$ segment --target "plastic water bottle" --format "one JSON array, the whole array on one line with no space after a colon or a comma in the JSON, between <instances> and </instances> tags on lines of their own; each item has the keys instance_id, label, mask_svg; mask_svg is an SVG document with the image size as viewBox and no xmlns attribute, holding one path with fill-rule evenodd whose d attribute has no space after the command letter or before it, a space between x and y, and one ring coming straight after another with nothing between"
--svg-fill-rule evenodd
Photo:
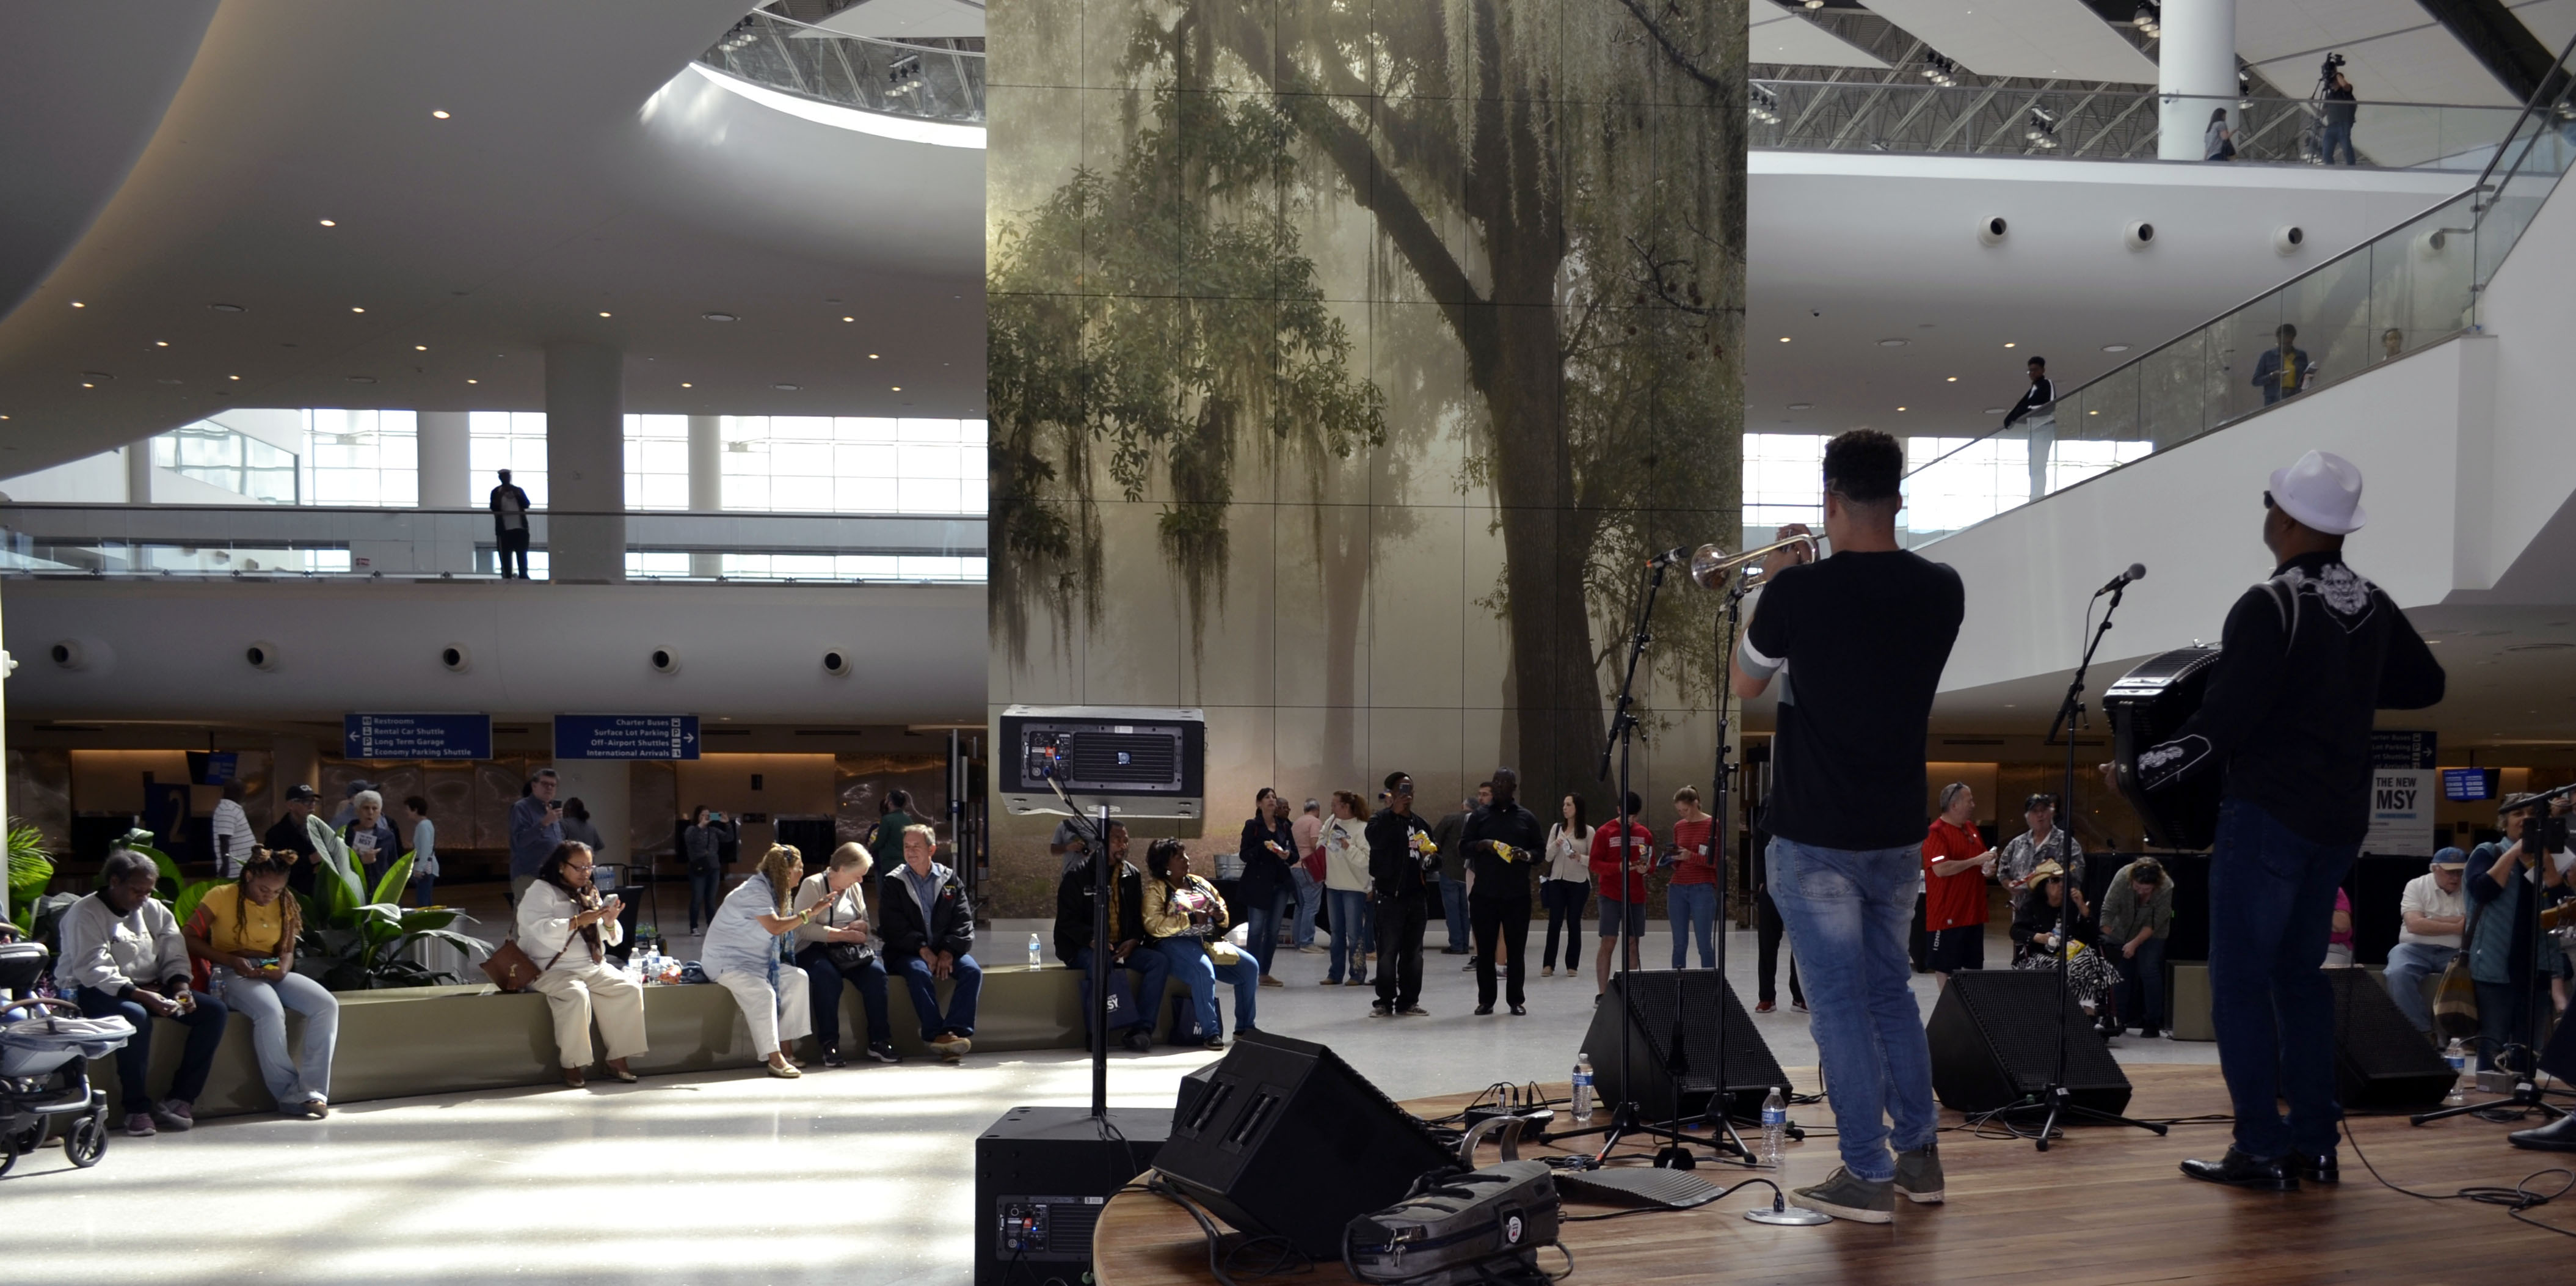
<instances>
[{"instance_id":1,"label":"plastic water bottle","mask_svg":"<svg viewBox=\"0 0 2576 1286\"><path fill-rule=\"evenodd\" d=\"M2466 1047L2461 1039L2455 1037L2448 1045L2444 1056L2454 1075L2450 1091L2444 1102L2446 1106L2458 1106L2464 1103L2463 1083L2466 1078L2468 1058Z\"/></svg>"},{"instance_id":2,"label":"plastic water bottle","mask_svg":"<svg viewBox=\"0 0 2576 1286\"><path fill-rule=\"evenodd\" d=\"M1787 1122L1787 1107L1782 1090L1775 1086L1770 1091L1761 1107L1762 1140L1761 1145L1761 1163L1767 1167L1777 1169L1782 1164Z\"/></svg>"},{"instance_id":3,"label":"plastic water bottle","mask_svg":"<svg viewBox=\"0 0 2576 1286\"><path fill-rule=\"evenodd\" d=\"M1028 941L1028 958L1029 968L1033 971L1042 969L1042 945L1040 935L1032 932Z\"/></svg>"},{"instance_id":4,"label":"plastic water bottle","mask_svg":"<svg viewBox=\"0 0 2576 1286\"><path fill-rule=\"evenodd\" d=\"M1587 1125L1593 1116L1594 1098L1594 1071L1587 1052L1579 1053L1571 1078L1571 1116L1578 1126Z\"/></svg>"}]
</instances>

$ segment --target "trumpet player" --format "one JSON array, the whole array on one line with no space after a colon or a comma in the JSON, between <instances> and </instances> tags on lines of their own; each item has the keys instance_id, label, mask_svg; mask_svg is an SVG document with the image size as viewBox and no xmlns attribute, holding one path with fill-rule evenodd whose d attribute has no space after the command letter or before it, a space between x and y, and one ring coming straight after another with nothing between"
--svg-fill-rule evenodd
<instances>
[{"instance_id":1,"label":"trumpet player","mask_svg":"<svg viewBox=\"0 0 2576 1286\"><path fill-rule=\"evenodd\" d=\"M1473 875L1469 898L1478 985L1477 1015L1492 1015L1496 998L1498 962L1505 976L1504 997L1514 1015L1525 1014L1526 941L1532 916L1532 875L1535 855L1544 847L1544 830L1538 819L1517 801L1517 773L1504 767L1492 775L1492 803L1469 818L1463 830L1463 844Z\"/></svg>"}]
</instances>

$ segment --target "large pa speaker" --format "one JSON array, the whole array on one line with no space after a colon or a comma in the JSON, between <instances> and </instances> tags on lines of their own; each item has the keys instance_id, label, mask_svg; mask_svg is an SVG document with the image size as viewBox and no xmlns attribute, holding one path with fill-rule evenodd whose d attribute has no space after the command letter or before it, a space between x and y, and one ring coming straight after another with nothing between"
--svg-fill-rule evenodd
<instances>
[{"instance_id":1,"label":"large pa speaker","mask_svg":"<svg viewBox=\"0 0 2576 1286\"><path fill-rule=\"evenodd\" d=\"M1154 1163L1168 1130L1170 1116L1161 1110L1120 1108L1099 1119L1080 1107L1018 1107L988 1128L976 1142L976 1211L973 1261L975 1286L1001 1286L1052 1279L1075 1280L1092 1269L1094 1228L1108 1198Z\"/></svg>"},{"instance_id":2,"label":"large pa speaker","mask_svg":"<svg viewBox=\"0 0 2576 1286\"><path fill-rule=\"evenodd\" d=\"M2333 992L2338 1100L2346 1108L2401 1109L2433 1107L2445 1098L2456 1078L2447 1061L2411 1023L2388 996L2383 981L2360 968L2322 969Z\"/></svg>"},{"instance_id":3,"label":"large pa speaker","mask_svg":"<svg viewBox=\"0 0 2576 1286\"><path fill-rule=\"evenodd\" d=\"M1172 1127L1169 1139L1155 1158L1155 1168L1175 1187L1241 1231L1282 1237L1298 1251L1321 1263L1339 1262L1344 1230L1352 1218L1390 1206L1407 1195L1417 1177L1455 1159L1424 1124L1391 1101L1324 1046L1260 1031L1239 1036Z\"/></svg>"},{"instance_id":4,"label":"large pa speaker","mask_svg":"<svg viewBox=\"0 0 2576 1286\"><path fill-rule=\"evenodd\" d=\"M1970 971L1953 974L1926 1025L1934 1089L1942 1105L1969 1114L1988 1112L2020 1102L2042 1091L2056 1075L2061 1011L2065 1024L2066 1081L2070 1103L2116 1116L2126 1108L2133 1090L2105 1043L2069 990L2059 1010L2059 980L2053 971L2020 970Z\"/></svg>"},{"instance_id":5,"label":"large pa speaker","mask_svg":"<svg viewBox=\"0 0 2576 1286\"><path fill-rule=\"evenodd\" d=\"M1725 1086L1735 1115L1755 1115L1770 1087L1790 1088L1789 1080L1734 993L1713 969L1626 971L1613 978L1607 999L1597 1005L1581 1051L1590 1056L1601 1103L1636 1102L1647 1121L1693 1116L1712 1110L1709 1102L1718 1091L1717 1056L1719 1021L1727 1023ZM1626 1080L1621 1080L1621 1044L1626 1045Z\"/></svg>"}]
</instances>

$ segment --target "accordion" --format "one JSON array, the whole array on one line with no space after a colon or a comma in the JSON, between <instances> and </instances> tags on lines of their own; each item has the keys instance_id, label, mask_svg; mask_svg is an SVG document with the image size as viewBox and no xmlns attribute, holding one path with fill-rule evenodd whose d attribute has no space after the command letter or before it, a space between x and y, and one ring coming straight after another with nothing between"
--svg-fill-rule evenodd
<instances>
[{"instance_id":1,"label":"accordion","mask_svg":"<svg viewBox=\"0 0 2576 1286\"><path fill-rule=\"evenodd\" d=\"M2118 789L2143 820L2148 845L2169 849L2205 852L2214 843L2223 779L2218 772L2204 772L2150 791L2141 785L2137 772L2138 755L2171 737L2201 707L2209 678L2221 653L2215 646L2171 650L2146 660L2107 688L2102 703L2112 728L2114 776Z\"/></svg>"}]
</instances>

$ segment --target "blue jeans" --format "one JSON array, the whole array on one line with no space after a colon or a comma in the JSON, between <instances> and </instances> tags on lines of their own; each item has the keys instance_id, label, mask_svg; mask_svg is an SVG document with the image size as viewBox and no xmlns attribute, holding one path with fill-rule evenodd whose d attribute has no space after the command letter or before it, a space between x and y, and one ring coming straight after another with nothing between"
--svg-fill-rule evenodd
<instances>
[{"instance_id":1,"label":"blue jeans","mask_svg":"<svg viewBox=\"0 0 2576 1286\"><path fill-rule=\"evenodd\" d=\"M1275 888L1247 912L1247 950L1255 959L1258 974L1269 975L1271 962L1278 953L1277 936L1286 908L1293 900L1293 891L1283 888Z\"/></svg>"},{"instance_id":2,"label":"blue jeans","mask_svg":"<svg viewBox=\"0 0 2576 1286\"><path fill-rule=\"evenodd\" d=\"M1154 1033L1158 1027L1171 964L1168 957L1150 944L1141 944L1130 952L1124 963L1112 962L1112 970L1123 968L1133 973L1133 996L1138 1014L1149 1033ZM1091 948L1082 948L1067 961L1069 967L1082 973L1087 984L1093 953ZM1093 1011L1086 986L1084 993L1083 1020L1087 1032Z\"/></svg>"},{"instance_id":3,"label":"blue jeans","mask_svg":"<svg viewBox=\"0 0 2576 1286\"><path fill-rule=\"evenodd\" d=\"M1367 949L1365 932L1368 906L1368 892L1357 890L1326 889L1329 921L1330 946L1327 982L1344 981L1346 969L1350 978L1364 981L1368 972L1364 955Z\"/></svg>"},{"instance_id":4,"label":"blue jeans","mask_svg":"<svg viewBox=\"0 0 2576 1286\"><path fill-rule=\"evenodd\" d=\"M2458 953L2458 949L2434 944L2401 942L2391 948L2384 973L2384 980L2392 1000L2419 1032L2430 1034L2433 1028L2432 1014L2420 988L2424 979L2439 974Z\"/></svg>"},{"instance_id":5,"label":"blue jeans","mask_svg":"<svg viewBox=\"0 0 2576 1286\"><path fill-rule=\"evenodd\" d=\"M1323 885L1307 874L1302 865L1293 870L1295 889L1294 918L1289 930L1292 944L1300 949L1312 946L1316 930L1316 914L1323 901Z\"/></svg>"},{"instance_id":6,"label":"blue jeans","mask_svg":"<svg viewBox=\"0 0 2576 1286\"><path fill-rule=\"evenodd\" d=\"M1896 1165L1888 1147L1914 1151L1933 1142L1937 1123L1924 1022L1911 988L1908 934L1921 867L1920 844L1865 851L1827 849L1774 836L1768 849L1770 893L1785 922L1811 1006L1810 1026L1829 1080L1841 1162L1853 1176L1872 1183L1893 1180Z\"/></svg>"},{"instance_id":7,"label":"blue jeans","mask_svg":"<svg viewBox=\"0 0 2576 1286\"><path fill-rule=\"evenodd\" d=\"M721 868L701 872L693 870L687 876L689 893L688 914L691 934L697 934L701 925L711 923L720 902Z\"/></svg>"},{"instance_id":8,"label":"blue jeans","mask_svg":"<svg viewBox=\"0 0 2576 1286\"><path fill-rule=\"evenodd\" d=\"M115 1055L124 1109L129 1114L149 1111L155 1100L147 1086L155 1017L140 1004L91 987L78 987L73 998L86 1017L122 1016L135 1028L135 1033ZM192 1105L203 1091L219 1045L225 1033L230 1012L223 1000L203 992L194 992L195 1007L189 1014L171 1020L188 1028L185 1050L170 1085L168 1097Z\"/></svg>"},{"instance_id":9,"label":"blue jeans","mask_svg":"<svg viewBox=\"0 0 2576 1286\"><path fill-rule=\"evenodd\" d=\"M980 966L971 955L960 955L954 959L953 989L947 1011L943 1016L936 999L931 963L916 956L901 962L901 971L910 993L921 1028L921 1037L926 1043L944 1032L970 1037L974 1027L981 975Z\"/></svg>"},{"instance_id":10,"label":"blue jeans","mask_svg":"<svg viewBox=\"0 0 2576 1286\"><path fill-rule=\"evenodd\" d=\"M856 987L862 999L869 1045L891 1042L888 1014L888 975L881 958L867 961L857 970L845 972L832 963L825 947L817 943L798 952L795 962L808 975L811 1028L821 1048L832 1051L839 1048L841 991L844 981Z\"/></svg>"},{"instance_id":11,"label":"blue jeans","mask_svg":"<svg viewBox=\"0 0 2576 1286\"><path fill-rule=\"evenodd\" d=\"M2323 159L2325 164L2332 165L2337 163L2336 158L2339 151L2343 159L2341 163L2348 166L2357 166L2357 157L2352 142L2353 125L2348 123L2340 124L2329 123L2323 127L2322 140Z\"/></svg>"},{"instance_id":12,"label":"blue jeans","mask_svg":"<svg viewBox=\"0 0 2576 1286\"><path fill-rule=\"evenodd\" d=\"M1686 968L1687 950L1691 936L1696 934L1702 968L1715 968L1713 937L1716 923L1717 887L1714 883L1674 883L1667 887L1668 920L1672 935L1672 969Z\"/></svg>"},{"instance_id":13,"label":"blue jeans","mask_svg":"<svg viewBox=\"0 0 2576 1286\"><path fill-rule=\"evenodd\" d=\"M1212 1038L1223 1031L1214 985L1221 979L1232 982L1235 994L1236 1035L1254 1029L1258 987L1258 965L1249 954L1239 953L1235 963L1220 966L1198 939L1163 939L1153 945L1167 957L1171 970L1189 989L1201 1032Z\"/></svg>"},{"instance_id":14,"label":"blue jeans","mask_svg":"<svg viewBox=\"0 0 2576 1286\"><path fill-rule=\"evenodd\" d=\"M2105 953L2120 973L2120 983L2115 993L2116 1020L2125 1027L2135 1027L2143 1031L2163 1031L2168 1029L2163 978L2167 939L2151 938L2139 944L2133 957L2124 956L2118 946L2110 946Z\"/></svg>"},{"instance_id":15,"label":"blue jeans","mask_svg":"<svg viewBox=\"0 0 2576 1286\"><path fill-rule=\"evenodd\" d=\"M412 885L415 907L427 907L433 905L434 890L437 877L433 875L423 875L413 878Z\"/></svg>"},{"instance_id":16,"label":"blue jeans","mask_svg":"<svg viewBox=\"0 0 2576 1286\"><path fill-rule=\"evenodd\" d=\"M2222 805L2209 876L2211 916L2208 969L2213 1021L2224 1075L2235 1110L2235 1146L2251 1156L2269 1159L2292 1151L2326 1153L2335 1150L2341 1113L2335 1097L2332 993L2319 965L2327 949L2336 891L2357 858L2358 844L2322 845L2298 835L2253 804L2228 799ZM2285 1097L2291 1108L2285 1122L2276 1105Z\"/></svg>"},{"instance_id":17,"label":"blue jeans","mask_svg":"<svg viewBox=\"0 0 2576 1286\"><path fill-rule=\"evenodd\" d=\"M1460 880L1451 880L1444 875L1439 881L1441 902L1447 935L1446 948L1453 953L1467 951L1470 944L1470 922L1465 883Z\"/></svg>"}]
</instances>

